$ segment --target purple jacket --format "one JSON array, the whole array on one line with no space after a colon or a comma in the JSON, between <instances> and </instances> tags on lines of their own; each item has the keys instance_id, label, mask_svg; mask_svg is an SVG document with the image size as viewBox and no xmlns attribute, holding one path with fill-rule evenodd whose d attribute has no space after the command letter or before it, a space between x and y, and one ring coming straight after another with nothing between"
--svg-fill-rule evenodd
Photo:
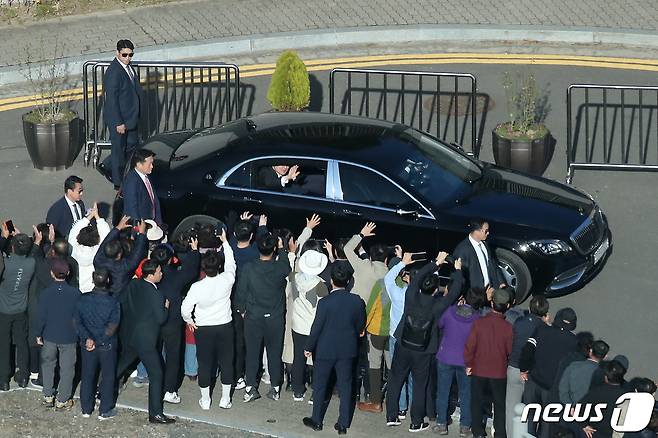
<instances>
[{"instance_id":1,"label":"purple jacket","mask_svg":"<svg viewBox=\"0 0 658 438\"><path fill-rule=\"evenodd\" d=\"M468 304L458 306L453 304L442 316L437 323L442 334L440 346L435 357L443 363L456 366L464 366L464 348L472 326L473 322L480 318L480 313L472 308Z\"/></svg>"}]
</instances>

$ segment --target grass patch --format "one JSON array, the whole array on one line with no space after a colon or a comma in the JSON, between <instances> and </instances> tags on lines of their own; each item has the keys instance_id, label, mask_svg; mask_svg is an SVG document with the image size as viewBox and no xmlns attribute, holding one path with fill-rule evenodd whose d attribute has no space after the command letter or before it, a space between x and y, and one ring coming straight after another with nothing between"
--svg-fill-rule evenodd
<instances>
[{"instance_id":1,"label":"grass patch","mask_svg":"<svg viewBox=\"0 0 658 438\"><path fill-rule=\"evenodd\" d=\"M44 116L40 111L36 110L31 111L25 115L24 120L31 123L68 123L78 115L74 111L67 109L63 109L54 117L48 115Z\"/></svg>"},{"instance_id":2,"label":"grass patch","mask_svg":"<svg viewBox=\"0 0 658 438\"><path fill-rule=\"evenodd\" d=\"M530 126L527 131L513 130L509 121L498 125L494 130L499 137L511 140L531 141L542 138L550 131L542 124L535 124Z\"/></svg>"}]
</instances>

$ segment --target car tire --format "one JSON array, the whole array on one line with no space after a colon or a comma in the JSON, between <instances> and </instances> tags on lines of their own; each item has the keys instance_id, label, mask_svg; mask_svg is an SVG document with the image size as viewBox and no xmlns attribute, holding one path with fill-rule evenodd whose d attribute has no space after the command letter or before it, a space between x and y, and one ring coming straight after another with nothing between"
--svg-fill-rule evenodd
<instances>
[{"instance_id":1,"label":"car tire","mask_svg":"<svg viewBox=\"0 0 658 438\"><path fill-rule=\"evenodd\" d=\"M196 223L203 224L218 224L224 225L223 221L211 216L207 215L193 215L185 218L178 224L174 230L170 235L169 242L175 242L179 235L184 232L192 228Z\"/></svg>"},{"instance_id":2,"label":"car tire","mask_svg":"<svg viewBox=\"0 0 658 438\"><path fill-rule=\"evenodd\" d=\"M516 296L515 303L520 304L529 296L532 285L532 279L531 274L526 264L518 255L511 251L503 248L499 248L495 250L498 260L500 269L502 270L508 285L514 288Z\"/></svg>"}]
</instances>

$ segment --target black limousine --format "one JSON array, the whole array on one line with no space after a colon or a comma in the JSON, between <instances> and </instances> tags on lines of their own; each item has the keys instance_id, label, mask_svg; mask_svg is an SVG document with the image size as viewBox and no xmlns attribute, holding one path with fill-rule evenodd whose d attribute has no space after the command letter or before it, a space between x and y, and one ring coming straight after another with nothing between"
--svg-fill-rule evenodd
<instances>
[{"instance_id":1,"label":"black limousine","mask_svg":"<svg viewBox=\"0 0 658 438\"><path fill-rule=\"evenodd\" d=\"M307 112L295 113L268 113L240 119L212 128L164 133L150 138L144 146L157 154L152 178L161 202L164 220L172 229L185 220L184 225L209 217L223 220L230 212L239 213L246 210L267 214L272 227L288 227L296 232L303 227L305 218L317 212L323 219L315 234L322 238L346 237L358 232L366 221L377 222L376 236L366 242L401 243L406 250L435 252L439 250L451 251L465 236L469 217L483 217L491 224L490 243L495 250L508 283L516 289L517 300L524 299L529 293L556 296L577 290L598 272L612 249L611 235L605 215L591 197L578 189L544 178L531 176L476 160L458 148L405 125L359 117ZM283 189L264 186L258 175L261 170L278 165L299 166L301 183Z\"/></svg>"}]
</instances>

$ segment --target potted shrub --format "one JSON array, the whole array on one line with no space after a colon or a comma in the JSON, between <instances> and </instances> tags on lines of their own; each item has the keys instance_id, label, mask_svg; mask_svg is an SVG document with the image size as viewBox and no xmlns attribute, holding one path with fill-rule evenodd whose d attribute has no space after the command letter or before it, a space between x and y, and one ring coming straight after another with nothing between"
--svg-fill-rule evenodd
<instances>
[{"instance_id":1,"label":"potted shrub","mask_svg":"<svg viewBox=\"0 0 658 438\"><path fill-rule=\"evenodd\" d=\"M34 94L37 98L33 109L22 116L23 130L26 146L32 162L36 169L49 171L62 170L71 166L81 148L81 126L80 121L76 113L63 105L61 98L63 92L67 87L64 66L58 64L56 59L52 56L47 63L35 65L28 60L27 64L26 78Z\"/></svg>"},{"instance_id":2,"label":"potted shrub","mask_svg":"<svg viewBox=\"0 0 658 438\"><path fill-rule=\"evenodd\" d=\"M268 88L267 98L275 111L302 111L308 107L310 100L310 82L308 73L305 64L294 51L289 50L284 52L279 56L269 89Z\"/></svg>"},{"instance_id":3,"label":"potted shrub","mask_svg":"<svg viewBox=\"0 0 658 438\"><path fill-rule=\"evenodd\" d=\"M505 73L503 83L506 95L509 120L496 126L492 134L493 139L492 143L495 162L501 166L537 175L543 174L551 160L554 149L554 141L547 127L540 120L537 113L537 88L535 79L532 74L525 76L518 74L514 81L509 73Z\"/></svg>"}]
</instances>

